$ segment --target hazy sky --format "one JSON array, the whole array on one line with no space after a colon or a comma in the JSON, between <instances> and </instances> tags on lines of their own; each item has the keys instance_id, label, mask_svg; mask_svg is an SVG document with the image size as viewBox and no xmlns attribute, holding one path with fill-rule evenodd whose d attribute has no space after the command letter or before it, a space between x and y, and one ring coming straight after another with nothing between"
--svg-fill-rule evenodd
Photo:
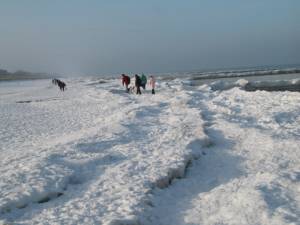
<instances>
[{"instance_id":1,"label":"hazy sky","mask_svg":"<svg viewBox=\"0 0 300 225\"><path fill-rule=\"evenodd\" d=\"M27 0L0 0L0 68L11 70L22 69L33 71L56 72L67 74L101 74L125 72L155 72L200 70L210 68L287 64L300 63L300 0L165 0Z\"/></svg>"}]
</instances>

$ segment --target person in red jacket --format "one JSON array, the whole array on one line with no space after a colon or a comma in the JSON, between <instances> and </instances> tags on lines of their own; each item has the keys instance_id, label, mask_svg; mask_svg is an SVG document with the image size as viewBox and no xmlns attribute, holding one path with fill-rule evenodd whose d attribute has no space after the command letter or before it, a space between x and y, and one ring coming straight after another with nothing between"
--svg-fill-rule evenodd
<instances>
[{"instance_id":1,"label":"person in red jacket","mask_svg":"<svg viewBox=\"0 0 300 225\"><path fill-rule=\"evenodd\" d=\"M122 74L122 83L123 87L125 84L126 89L126 92L130 92L129 91L128 85L130 84L130 77L124 74Z\"/></svg>"}]
</instances>

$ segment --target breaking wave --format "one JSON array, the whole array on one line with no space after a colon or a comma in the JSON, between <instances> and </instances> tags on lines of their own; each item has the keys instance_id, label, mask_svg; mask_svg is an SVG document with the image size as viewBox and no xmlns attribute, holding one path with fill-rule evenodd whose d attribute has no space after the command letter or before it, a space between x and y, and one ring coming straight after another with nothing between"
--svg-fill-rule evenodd
<instances>
[{"instance_id":1,"label":"breaking wave","mask_svg":"<svg viewBox=\"0 0 300 225\"><path fill-rule=\"evenodd\" d=\"M289 91L300 92L300 79L286 80L264 81L248 81L244 79L241 79L235 82L221 81L223 80L213 82L209 85L212 90L217 91L221 91L226 90L237 87L242 89L246 91L255 91L259 90L270 91Z\"/></svg>"},{"instance_id":2,"label":"breaking wave","mask_svg":"<svg viewBox=\"0 0 300 225\"><path fill-rule=\"evenodd\" d=\"M238 77L257 76L274 75L291 74L300 73L300 69L298 68L288 68L286 69L271 69L251 70L237 70L227 71L207 72L191 73L191 80L211 79L222 78Z\"/></svg>"}]
</instances>

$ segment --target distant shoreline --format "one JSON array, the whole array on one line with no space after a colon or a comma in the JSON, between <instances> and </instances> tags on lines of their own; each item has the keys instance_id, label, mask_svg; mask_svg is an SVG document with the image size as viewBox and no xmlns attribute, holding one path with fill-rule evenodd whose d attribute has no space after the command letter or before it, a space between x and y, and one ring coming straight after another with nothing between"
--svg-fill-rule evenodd
<instances>
[{"instance_id":1,"label":"distant shoreline","mask_svg":"<svg viewBox=\"0 0 300 225\"><path fill-rule=\"evenodd\" d=\"M33 76L24 77L14 76L16 77L10 76L4 76L0 75L0 82L11 81L26 81L33 80L48 79L53 79L50 77L31 77Z\"/></svg>"},{"instance_id":2,"label":"distant shoreline","mask_svg":"<svg viewBox=\"0 0 300 225\"><path fill-rule=\"evenodd\" d=\"M0 69L0 81L9 81L24 80L28 80L47 79L51 79L54 75L58 75L56 74L51 74L39 72L31 72L20 70L14 72L10 72L4 69Z\"/></svg>"}]
</instances>

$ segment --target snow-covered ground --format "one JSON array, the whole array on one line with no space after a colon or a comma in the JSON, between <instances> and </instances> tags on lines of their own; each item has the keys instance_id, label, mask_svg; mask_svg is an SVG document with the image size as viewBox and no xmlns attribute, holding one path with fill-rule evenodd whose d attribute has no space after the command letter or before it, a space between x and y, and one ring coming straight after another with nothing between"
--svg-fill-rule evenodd
<instances>
[{"instance_id":1,"label":"snow-covered ground","mask_svg":"<svg viewBox=\"0 0 300 225\"><path fill-rule=\"evenodd\" d=\"M268 92L264 91L248 92L241 89L247 82L241 81L229 88L216 88L216 84L192 87L180 79L158 82L157 95L151 95L149 89L140 96L125 93L118 79L104 80L84 78L66 80L68 85L66 92L60 92L49 80L20 82L0 83L0 224L108 224L112 225L125 224L164 225L175 224L300 224L300 92Z\"/></svg>"}]
</instances>

